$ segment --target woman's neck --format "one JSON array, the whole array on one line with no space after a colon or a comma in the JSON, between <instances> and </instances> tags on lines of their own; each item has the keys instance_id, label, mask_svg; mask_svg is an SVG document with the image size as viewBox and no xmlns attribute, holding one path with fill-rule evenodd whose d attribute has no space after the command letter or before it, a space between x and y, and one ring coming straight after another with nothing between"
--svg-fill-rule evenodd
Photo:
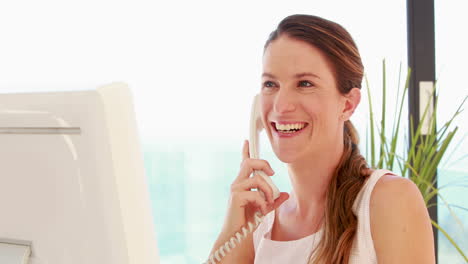
<instances>
[{"instance_id":1,"label":"woman's neck","mask_svg":"<svg viewBox=\"0 0 468 264\"><path fill-rule=\"evenodd\" d=\"M294 163L288 164L289 175L293 189L288 202L288 211L294 215L300 221L307 221L315 219L322 216L325 209L326 201L326 194L332 177L341 158L343 151L343 144L336 144L334 149L330 149L325 152L304 158L303 161L299 161Z\"/></svg>"}]
</instances>

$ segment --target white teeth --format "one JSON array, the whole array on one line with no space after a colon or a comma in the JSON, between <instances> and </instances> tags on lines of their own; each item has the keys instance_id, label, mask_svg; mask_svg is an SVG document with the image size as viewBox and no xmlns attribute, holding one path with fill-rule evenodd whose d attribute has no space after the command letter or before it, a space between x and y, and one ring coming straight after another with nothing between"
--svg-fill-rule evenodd
<instances>
[{"instance_id":1,"label":"white teeth","mask_svg":"<svg viewBox=\"0 0 468 264\"><path fill-rule=\"evenodd\" d=\"M302 129L305 125L305 123L287 124L286 125L282 124L275 123L276 129L283 132L288 131L294 129L298 130Z\"/></svg>"}]
</instances>

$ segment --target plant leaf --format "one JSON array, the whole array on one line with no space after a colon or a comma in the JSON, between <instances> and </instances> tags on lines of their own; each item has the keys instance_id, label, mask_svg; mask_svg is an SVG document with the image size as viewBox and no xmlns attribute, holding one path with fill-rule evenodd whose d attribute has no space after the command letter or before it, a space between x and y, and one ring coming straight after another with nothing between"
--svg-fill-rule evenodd
<instances>
[{"instance_id":1,"label":"plant leaf","mask_svg":"<svg viewBox=\"0 0 468 264\"><path fill-rule=\"evenodd\" d=\"M448 233L433 220L431 218L431 221L432 225L436 227L439 231L441 231L450 242L457 250L462 257L463 257L466 262L468 262L468 258L467 257L463 252L458 245Z\"/></svg>"}]
</instances>

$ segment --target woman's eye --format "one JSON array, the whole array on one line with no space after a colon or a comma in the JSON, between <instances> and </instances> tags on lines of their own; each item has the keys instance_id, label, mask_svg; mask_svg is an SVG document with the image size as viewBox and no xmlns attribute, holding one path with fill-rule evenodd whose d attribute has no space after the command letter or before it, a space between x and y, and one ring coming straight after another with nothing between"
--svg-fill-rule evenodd
<instances>
[{"instance_id":1,"label":"woman's eye","mask_svg":"<svg viewBox=\"0 0 468 264\"><path fill-rule=\"evenodd\" d=\"M263 86L267 88L271 88L275 86L275 84L274 83L270 81L265 81L267 82L264 82Z\"/></svg>"},{"instance_id":2,"label":"woman's eye","mask_svg":"<svg viewBox=\"0 0 468 264\"><path fill-rule=\"evenodd\" d=\"M300 81L298 85L302 87L311 87L314 85L308 81Z\"/></svg>"}]
</instances>

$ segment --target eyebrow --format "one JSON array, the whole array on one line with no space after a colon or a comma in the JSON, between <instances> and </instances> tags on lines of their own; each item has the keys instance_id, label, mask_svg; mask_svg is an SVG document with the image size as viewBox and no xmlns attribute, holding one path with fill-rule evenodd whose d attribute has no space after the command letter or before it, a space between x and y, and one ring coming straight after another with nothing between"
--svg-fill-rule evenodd
<instances>
[{"instance_id":1,"label":"eyebrow","mask_svg":"<svg viewBox=\"0 0 468 264\"><path fill-rule=\"evenodd\" d=\"M304 72L293 75L296 78L301 78L307 76L313 77L319 79L320 79L320 77L312 73L308 72ZM276 78L273 74L266 72L265 71L262 75L262 77L267 77L271 78L276 79Z\"/></svg>"}]
</instances>

